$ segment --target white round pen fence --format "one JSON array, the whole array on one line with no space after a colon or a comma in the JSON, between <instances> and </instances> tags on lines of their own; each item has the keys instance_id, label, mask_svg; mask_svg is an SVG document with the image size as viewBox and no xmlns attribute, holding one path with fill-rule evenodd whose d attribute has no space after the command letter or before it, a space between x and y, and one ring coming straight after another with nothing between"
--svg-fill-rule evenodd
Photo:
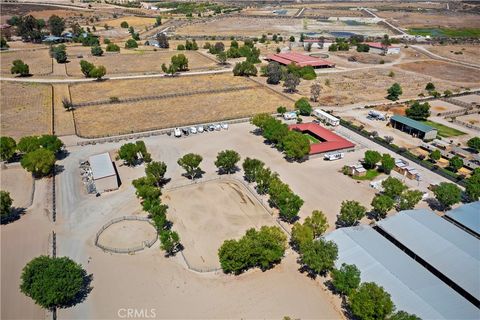
<instances>
[{"instance_id":1,"label":"white round pen fence","mask_svg":"<svg viewBox=\"0 0 480 320\"><path fill-rule=\"evenodd\" d=\"M155 227L149 219L145 217L129 216L124 216L116 218L111 220L101 227L101 228L97 233L95 237L95 245L101 249L108 252L117 253L124 253L131 254L140 251L144 250L146 248L150 248L157 241L158 237L157 231L154 238L149 240L143 241L142 244L134 247L124 248L116 248L102 245L98 241L100 236L103 232L105 230L112 225L119 222L127 220L132 220L143 221L147 222L151 225L156 229Z\"/></svg>"}]
</instances>

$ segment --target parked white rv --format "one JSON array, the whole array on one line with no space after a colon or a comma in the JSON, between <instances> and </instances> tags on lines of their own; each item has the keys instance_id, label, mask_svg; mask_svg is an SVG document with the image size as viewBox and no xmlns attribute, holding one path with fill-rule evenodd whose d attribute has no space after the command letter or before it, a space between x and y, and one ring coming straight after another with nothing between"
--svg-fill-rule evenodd
<instances>
[{"instance_id":1,"label":"parked white rv","mask_svg":"<svg viewBox=\"0 0 480 320\"><path fill-rule=\"evenodd\" d=\"M325 154L324 159L327 160L331 161L336 160L342 159L344 157L344 153L339 152L335 152L333 153L329 153Z\"/></svg>"},{"instance_id":2,"label":"parked white rv","mask_svg":"<svg viewBox=\"0 0 480 320\"><path fill-rule=\"evenodd\" d=\"M340 124L340 120L339 119L324 111L318 108L313 110L312 115L319 119L321 121L327 124L334 126L336 126Z\"/></svg>"}]
</instances>

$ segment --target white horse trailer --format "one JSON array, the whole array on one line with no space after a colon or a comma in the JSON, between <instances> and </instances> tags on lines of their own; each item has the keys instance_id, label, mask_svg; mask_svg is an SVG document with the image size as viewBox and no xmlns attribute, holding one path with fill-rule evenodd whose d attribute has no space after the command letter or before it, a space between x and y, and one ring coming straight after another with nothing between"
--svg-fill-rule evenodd
<instances>
[{"instance_id":1,"label":"white horse trailer","mask_svg":"<svg viewBox=\"0 0 480 320\"><path fill-rule=\"evenodd\" d=\"M340 120L339 119L324 111L318 108L317 108L313 110L312 114L321 121L327 124L334 126L336 126L340 124Z\"/></svg>"},{"instance_id":2,"label":"white horse trailer","mask_svg":"<svg viewBox=\"0 0 480 320\"><path fill-rule=\"evenodd\" d=\"M336 160L342 159L344 157L344 153L339 152L335 152L333 153L329 153L325 154L324 159L327 160L331 161Z\"/></svg>"}]
</instances>

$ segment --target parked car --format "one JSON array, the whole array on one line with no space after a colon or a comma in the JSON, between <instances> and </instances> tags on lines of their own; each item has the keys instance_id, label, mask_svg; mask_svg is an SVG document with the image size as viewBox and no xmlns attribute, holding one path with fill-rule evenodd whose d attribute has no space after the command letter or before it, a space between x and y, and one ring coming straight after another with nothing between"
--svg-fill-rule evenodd
<instances>
[{"instance_id":1,"label":"parked car","mask_svg":"<svg viewBox=\"0 0 480 320\"><path fill-rule=\"evenodd\" d=\"M209 127L206 125L204 125L203 128L204 132L208 132L209 131Z\"/></svg>"},{"instance_id":2,"label":"parked car","mask_svg":"<svg viewBox=\"0 0 480 320\"><path fill-rule=\"evenodd\" d=\"M181 137L182 135L182 133L180 129L179 128L175 128L174 131L174 136L177 137Z\"/></svg>"},{"instance_id":3,"label":"parked car","mask_svg":"<svg viewBox=\"0 0 480 320\"><path fill-rule=\"evenodd\" d=\"M197 128L193 126L191 127L190 128L190 133L195 134L197 133Z\"/></svg>"},{"instance_id":4,"label":"parked car","mask_svg":"<svg viewBox=\"0 0 480 320\"><path fill-rule=\"evenodd\" d=\"M227 123L222 123L221 125L222 129L228 130L228 126L229 127Z\"/></svg>"},{"instance_id":5,"label":"parked car","mask_svg":"<svg viewBox=\"0 0 480 320\"><path fill-rule=\"evenodd\" d=\"M182 131L184 135L188 136L189 134L189 129L187 128L182 128Z\"/></svg>"},{"instance_id":6,"label":"parked car","mask_svg":"<svg viewBox=\"0 0 480 320\"><path fill-rule=\"evenodd\" d=\"M221 129L221 125L219 124L214 124L214 127L216 131L220 131Z\"/></svg>"},{"instance_id":7,"label":"parked car","mask_svg":"<svg viewBox=\"0 0 480 320\"><path fill-rule=\"evenodd\" d=\"M212 124L213 125L209 125L208 129L209 127L209 131L214 131L215 130L215 126Z\"/></svg>"},{"instance_id":8,"label":"parked car","mask_svg":"<svg viewBox=\"0 0 480 320\"><path fill-rule=\"evenodd\" d=\"M199 133L203 133L204 131L204 127L202 126L198 126L197 130L198 130Z\"/></svg>"}]
</instances>

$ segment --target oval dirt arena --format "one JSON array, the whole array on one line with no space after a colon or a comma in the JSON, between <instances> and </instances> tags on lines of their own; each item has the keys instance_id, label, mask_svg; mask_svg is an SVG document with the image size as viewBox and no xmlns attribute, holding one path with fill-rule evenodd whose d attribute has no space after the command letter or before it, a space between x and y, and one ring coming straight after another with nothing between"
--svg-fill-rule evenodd
<instances>
[{"instance_id":1,"label":"oval dirt arena","mask_svg":"<svg viewBox=\"0 0 480 320\"><path fill-rule=\"evenodd\" d=\"M98 244L105 247L120 249L125 249L142 246L144 241L152 241L156 236L156 230L149 222L137 220L122 220L107 227L100 235L98 239Z\"/></svg>"}]
</instances>

